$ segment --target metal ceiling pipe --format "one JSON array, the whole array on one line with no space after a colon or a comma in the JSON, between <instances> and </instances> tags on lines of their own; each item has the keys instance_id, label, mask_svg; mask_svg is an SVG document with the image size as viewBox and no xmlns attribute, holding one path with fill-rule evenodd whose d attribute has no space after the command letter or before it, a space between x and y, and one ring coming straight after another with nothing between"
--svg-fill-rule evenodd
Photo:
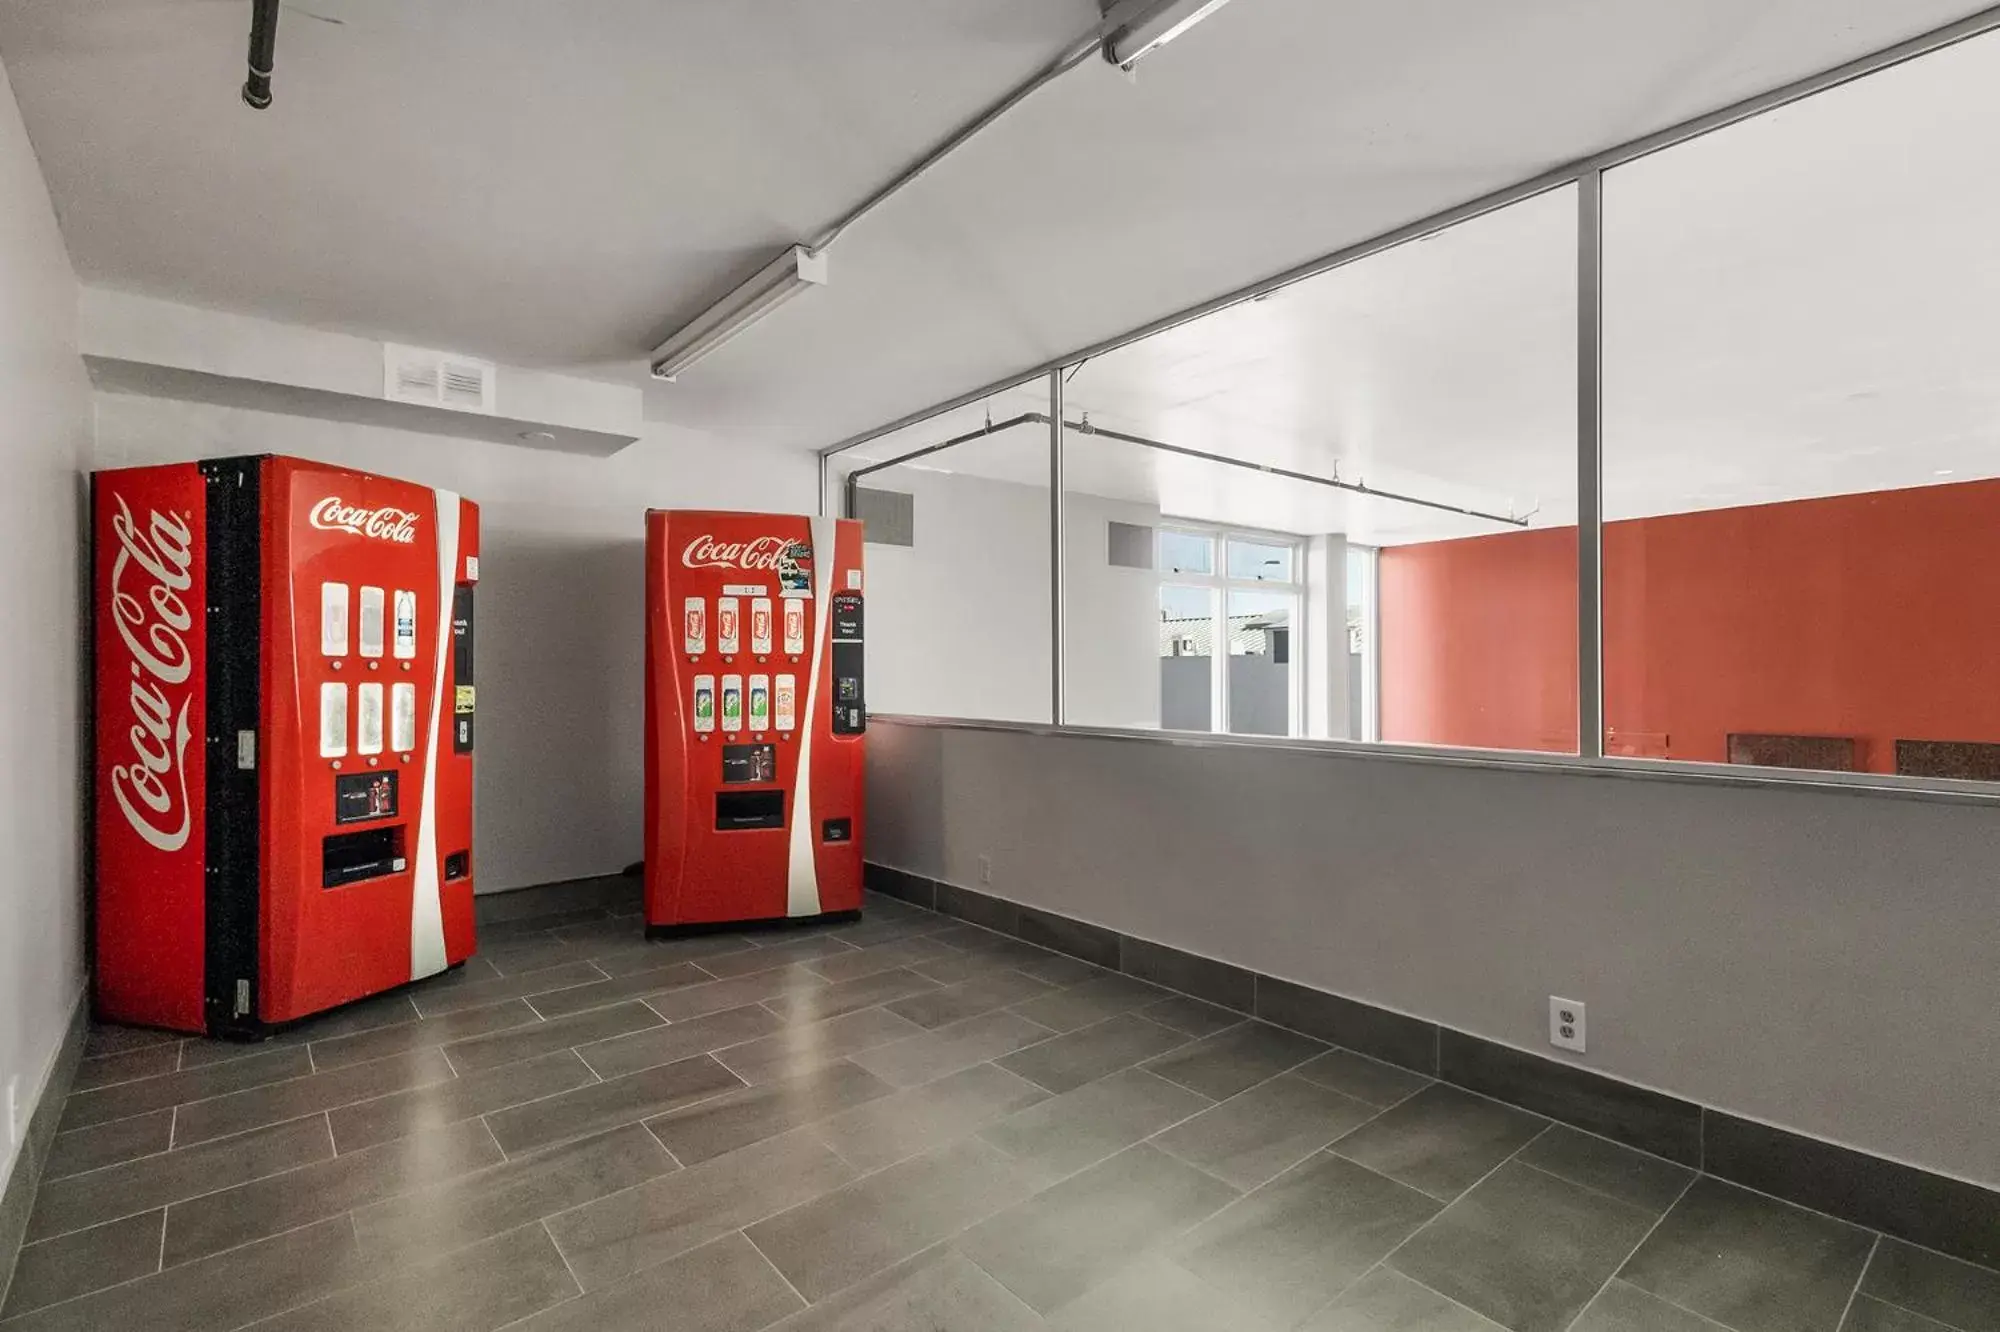
<instances>
[{"instance_id":1,"label":"metal ceiling pipe","mask_svg":"<svg viewBox=\"0 0 2000 1332\"><path fill-rule=\"evenodd\" d=\"M272 103L271 84L280 0L252 0L253 10L248 52L248 74L242 89L242 99L253 109L267 109Z\"/></svg>"}]
</instances>

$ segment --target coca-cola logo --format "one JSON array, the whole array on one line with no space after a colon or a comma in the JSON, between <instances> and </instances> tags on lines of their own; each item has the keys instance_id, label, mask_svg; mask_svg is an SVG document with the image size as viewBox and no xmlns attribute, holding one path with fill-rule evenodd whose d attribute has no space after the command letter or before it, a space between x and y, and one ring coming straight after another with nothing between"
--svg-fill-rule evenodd
<instances>
[{"instance_id":1,"label":"coca-cola logo","mask_svg":"<svg viewBox=\"0 0 2000 1332\"><path fill-rule=\"evenodd\" d=\"M416 535L417 513L392 507L368 508L349 506L339 496L329 496L315 504L309 512L309 523L320 530L338 531L403 544L413 543Z\"/></svg>"},{"instance_id":2,"label":"coca-cola logo","mask_svg":"<svg viewBox=\"0 0 2000 1332\"><path fill-rule=\"evenodd\" d=\"M195 619L184 595L192 585L193 533L186 518L153 510L142 532L122 496L113 496L118 512L111 522L120 547L111 572L110 603L112 621L131 658L128 701L133 721L128 734L135 761L110 768L113 796L135 833L163 853L181 850L192 828L185 761L190 732L192 654L187 638ZM135 563L148 580L129 589L124 585L128 569Z\"/></svg>"},{"instance_id":3,"label":"coca-cola logo","mask_svg":"<svg viewBox=\"0 0 2000 1332\"><path fill-rule=\"evenodd\" d=\"M731 568L777 572L781 560L791 543L786 538L766 536L747 542L719 542L710 534L703 534L690 542L683 552L683 564L690 568Z\"/></svg>"}]
</instances>

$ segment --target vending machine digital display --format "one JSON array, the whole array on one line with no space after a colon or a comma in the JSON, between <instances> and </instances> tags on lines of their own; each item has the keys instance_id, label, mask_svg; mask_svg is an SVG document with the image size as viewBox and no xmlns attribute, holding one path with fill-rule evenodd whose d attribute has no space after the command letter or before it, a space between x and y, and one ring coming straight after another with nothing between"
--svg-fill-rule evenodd
<instances>
[{"instance_id":1,"label":"vending machine digital display","mask_svg":"<svg viewBox=\"0 0 2000 1332\"><path fill-rule=\"evenodd\" d=\"M862 535L858 521L785 515L657 510L647 513L645 903L650 934L732 923L794 921L856 912L861 907L864 737Z\"/></svg>"},{"instance_id":2,"label":"vending machine digital display","mask_svg":"<svg viewBox=\"0 0 2000 1332\"><path fill-rule=\"evenodd\" d=\"M93 475L94 832L94 996L98 1016L115 1021L240 1038L447 969L473 952L472 792L475 707L473 589L478 577L478 507L452 492L292 459L263 456L106 471Z\"/></svg>"}]
</instances>

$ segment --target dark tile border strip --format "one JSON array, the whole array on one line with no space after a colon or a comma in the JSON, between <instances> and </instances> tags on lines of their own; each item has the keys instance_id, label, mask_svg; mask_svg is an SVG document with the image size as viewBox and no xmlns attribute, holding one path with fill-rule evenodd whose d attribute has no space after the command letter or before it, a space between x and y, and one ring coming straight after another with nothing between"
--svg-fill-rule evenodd
<instances>
[{"instance_id":1,"label":"dark tile border strip","mask_svg":"<svg viewBox=\"0 0 2000 1332\"><path fill-rule=\"evenodd\" d=\"M0 1305L4 1305L40 1181L89 1033L89 983L87 977L41 1094L30 1116L27 1131L0 1193Z\"/></svg>"},{"instance_id":2,"label":"dark tile border strip","mask_svg":"<svg viewBox=\"0 0 2000 1332\"><path fill-rule=\"evenodd\" d=\"M867 888L1215 1003L1515 1105L1716 1176L1970 1262L2000 1269L2000 1192L1711 1109L1570 1063L1533 1054L1400 1013L910 872L867 862L863 879Z\"/></svg>"}]
</instances>

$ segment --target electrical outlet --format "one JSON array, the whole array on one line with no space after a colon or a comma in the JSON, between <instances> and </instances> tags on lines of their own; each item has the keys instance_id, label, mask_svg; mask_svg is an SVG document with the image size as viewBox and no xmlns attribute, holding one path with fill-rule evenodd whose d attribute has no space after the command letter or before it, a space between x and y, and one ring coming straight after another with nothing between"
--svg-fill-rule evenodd
<instances>
[{"instance_id":1,"label":"electrical outlet","mask_svg":"<svg viewBox=\"0 0 2000 1332\"><path fill-rule=\"evenodd\" d=\"M992 864L989 856L979 856L977 862L980 884L992 884Z\"/></svg>"},{"instance_id":2,"label":"electrical outlet","mask_svg":"<svg viewBox=\"0 0 2000 1332\"><path fill-rule=\"evenodd\" d=\"M1582 1002L1551 995L1549 1002L1549 1041L1556 1047L1580 1053L1586 1052L1586 1009Z\"/></svg>"},{"instance_id":3,"label":"electrical outlet","mask_svg":"<svg viewBox=\"0 0 2000 1332\"><path fill-rule=\"evenodd\" d=\"M18 1074L8 1080L6 1092L6 1125L9 1145L19 1144L25 1130L21 1112L21 1079Z\"/></svg>"}]
</instances>

